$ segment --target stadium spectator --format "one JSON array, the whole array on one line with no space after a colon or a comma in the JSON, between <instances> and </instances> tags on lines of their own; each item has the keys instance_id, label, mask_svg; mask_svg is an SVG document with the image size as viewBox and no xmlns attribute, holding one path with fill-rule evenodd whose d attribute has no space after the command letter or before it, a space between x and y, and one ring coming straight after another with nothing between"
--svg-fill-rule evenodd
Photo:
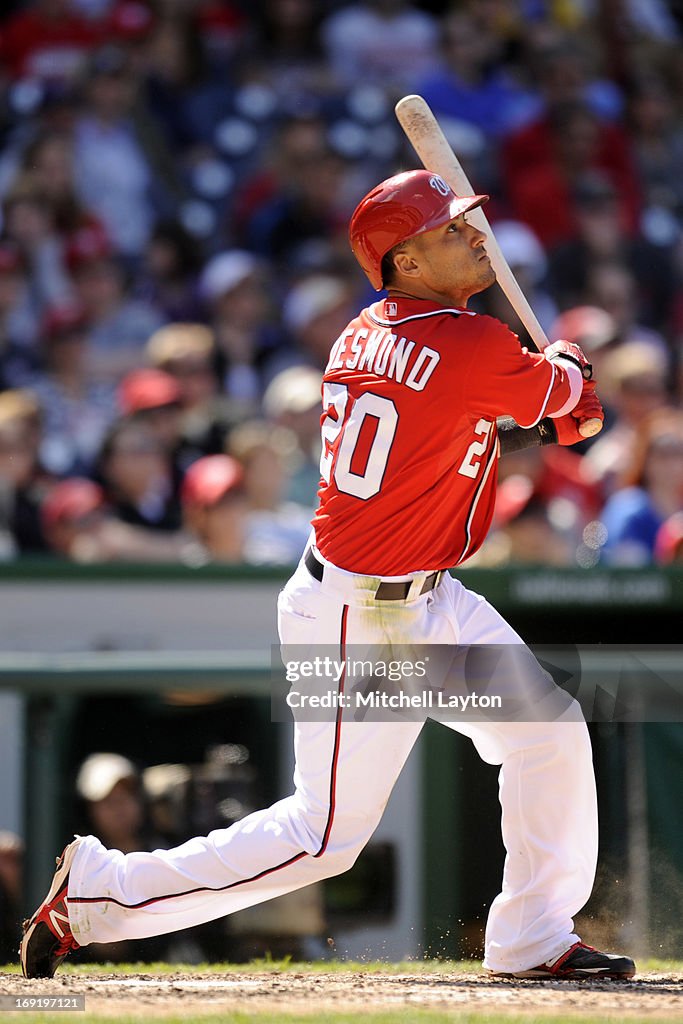
<instances>
[{"instance_id":1,"label":"stadium spectator","mask_svg":"<svg viewBox=\"0 0 683 1024\"><path fill-rule=\"evenodd\" d=\"M296 178L256 209L245 229L245 240L248 248L273 263L277 271L290 279L292 274L304 272L312 267L328 264L335 257L336 247L342 244L345 253L348 249L346 234L348 207L344 188L348 169L345 160L328 143L313 165L307 169L301 168Z\"/></svg>"},{"instance_id":2,"label":"stadium spectator","mask_svg":"<svg viewBox=\"0 0 683 1024\"><path fill-rule=\"evenodd\" d=\"M634 155L647 209L668 212L669 218L663 226L669 225L669 233L683 218L683 182L680 172L683 161L683 130L670 89L662 75L653 69L637 77L630 90L628 98L627 116ZM672 226L671 217L675 218Z\"/></svg>"},{"instance_id":3,"label":"stadium spectator","mask_svg":"<svg viewBox=\"0 0 683 1024\"><path fill-rule=\"evenodd\" d=\"M71 0L33 0L11 16L3 27L0 57L7 66L13 78L25 77L39 80L47 83L64 85L75 80L86 58L100 39L98 28L74 10Z\"/></svg>"},{"instance_id":4,"label":"stadium spectator","mask_svg":"<svg viewBox=\"0 0 683 1024\"><path fill-rule=\"evenodd\" d=\"M196 321L202 313L197 287L197 280L201 265L201 252L196 239L177 221L162 221L155 226L145 249L141 267L135 278L134 296L158 311L166 321Z\"/></svg>"},{"instance_id":5,"label":"stadium spectator","mask_svg":"<svg viewBox=\"0 0 683 1024\"><path fill-rule=\"evenodd\" d=\"M51 551L55 554L79 563L126 562L174 562L180 558L189 541L185 535L151 530L125 523L115 517L105 501L104 491L90 479L70 477L59 482L49 492L41 505L41 518L44 536Z\"/></svg>"},{"instance_id":6,"label":"stadium spectator","mask_svg":"<svg viewBox=\"0 0 683 1024\"><path fill-rule=\"evenodd\" d=\"M534 85L536 92L536 109L530 125L529 142L539 143L544 133L545 118L550 110L565 103L583 102L604 122L609 141L621 140L623 146L623 134L617 130L612 122L621 115L623 99L619 85L614 79L601 75L599 66L602 41L584 24L583 33L568 31L569 26L562 27L558 24L556 11L556 25L547 20L531 28L526 24L520 41L525 50L522 61L522 70ZM510 158L515 155L522 159L522 153L515 141L506 155ZM580 17L579 9L575 4L574 15ZM534 149L532 157L538 156Z\"/></svg>"},{"instance_id":7,"label":"stadium spectator","mask_svg":"<svg viewBox=\"0 0 683 1024\"><path fill-rule=\"evenodd\" d=\"M683 412L677 409L661 408L642 424L633 444L631 461L622 479L622 486L610 497L601 515L606 532L604 559L609 565L637 566L652 562L657 533L668 518L683 509Z\"/></svg>"},{"instance_id":8,"label":"stadium spectator","mask_svg":"<svg viewBox=\"0 0 683 1024\"><path fill-rule=\"evenodd\" d=\"M492 531L471 564L477 567L493 568L506 565L551 565L557 567L566 567L574 564L574 546L569 535L555 524L549 516L545 503L535 494L534 481L525 473L514 473L504 480L497 494Z\"/></svg>"},{"instance_id":9,"label":"stadium spectator","mask_svg":"<svg viewBox=\"0 0 683 1024\"><path fill-rule=\"evenodd\" d=\"M105 437L98 461L97 474L105 490L107 501L116 517L127 523L153 530L176 531L180 528L180 512L175 492L173 465L171 456L151 425L133 416L116 422Z\"/></svg>"},{"instance_id":10,"label":"stadium spectator","mask_svg":"<svg viewBox=\"0 0 683 1024\"><path fill-rule=\"evenodd\" d=\"M240 245L247 246L250 222L260 208L293 191L301 175L312 171L327 152L326 129L325 121L316 107L312 109L305 109L280 116L259 167L247 174L237 188L232 210L232 230Z\"/></svg>"},{"instance_id":11,"label":"stadium spectator","mask_svg":"<svg viewBox=\"0 0 683 1024\"><path fill-rule=\"evenodd\" d=\"M494 534L490 546L478 564L497 564L520 561L540 563L544 561L543 550L547 544L547 562L556 565L577 565L583 554L581 545L584 529L599 513L602 503L602 495L600 489L585 470L584 460L574 452L558 445L510 453L501 461L499 492L494 517L497 530Z\"/></svg>"},{"instance_id":12,"label":"stadium spectator","mask_svg":"<svg viewBox=\"0 0 683 1024\"><path fill-rule=\"evenodd\" d=\"M169 374L177 383L181 413L181 437L175 455L176 464L183 470L201 455L222 453L224 449L225 438L235 421L240 419L241 406L220 390L219 363L213 331L202 323L172 323L163 327L150 338L146 348L147 358L153 366Z\"/></svg>"},{"instance_id":13,"label":"stadium spectator","mask_svg":"<svg viewBox=\"0 0 683 1024\"><path fill-rule=\"evenodd\" d=\"M216 348L214 335L210 328L200 323L176 322L162 327L152 335L146 346L146 355L152 366L169 374L175 379L179 390L179 401L185 412L201 409L218 393L219 383L216 371Z\"/></svg>"},{"instance_id":14,"label":"stadium spectator","mask_svg":"<svg viewBox=\"0 0 683 1024\"><path fill-rule=\"evenodd\" d=\"M504 41L500 34L495 33L477 16L477 5L471 4L468 9L458 8L447 13L441 21L441 62L428 68L424 77L414 82L416 92L424 97L438 118L455 118L473 124L488 137L498 138L517 128L528 119L533 98L507 72L502 61Z\"/></svg>"},{"instance_id":15,"label":"stadium spectator","mask_svg":"<svg viewBox=\"0 0 683 1024\"><path fill-rule=\"evenodd\" d=\"M508 193L514 217L525 221L535 232L546 248L570 240L576 233L576 193L584 181L600 173L614 186L619 198L620 215L627 230L635 231L640 210L640 197L637 179L625 137L619 129L600 120L586 103L570 102L550 108L542 119L519 130L507 138L502 148L503 183Z\"/></svg>"},{"instance_id":16,"label":"stadium spectator","mask_svg":"<svg viewBox=\"0 0 683 1024\"><path fill-rule=\"evenodd\" d=\"M9 964L15 962L17 946L21 935L22 871L23 864L24 844L18 835L7 830L0 830L0 964Z\"/></svg>"},{"instance_id":17,"label":"stadium spectator","mask_svg":"<svg viewBox=\"0 0 683 1024\"><path fill-rule=\"evenodd\" d=\"M145 818L139 774L132 762L122 756L111 753L96 753L89 756L81 765L76 778L76 794L84 802L89 826L105 845L127 853L144 848L143 830Z\"/></svg>"},{"instance_id":18,"label":"stadium spectator","mask_svg":"<svg viewBox=\"0 0 683 1024\"><path fill-rule=\"evenodd\" d=\"M313 274L296 283L286 297L283 308L283 321L289 333L294 347L289 359L299 362L304 359L321 371L327 364L330 353L330 339L336 339L347 324L354 301L354 290L349 280L339 275Z\"/></svg>"},{"instance_id":19,"label":"stadium spectator","mask_svg":"<svg viewBox=\"0 0 683 1024\"><path fill-rule=\"evenodd\" d=\"M21 553L33 554L45 551L46 545L40 522L40 504L52 481L40 465L39 454L42 430L42 410L33 393L22 390L8 390L0 394L0 557L6 560Z\"/></svg>"},{"instance_id":20,"label":"stadium spectator","mask_svg":"<svg viewBox=\"0 0 683 1024\"><path fill-rule=\"evenodd\" d=\"M243 470L237 460L228 455L217 454L200 458L189 467L184 480L181 494L184 527L196 541L195 550L188 549L184 554L185 559L195 564L207 561L227 563L239 563L244 561L244 546L246 530L247 505L244 494Z\"/></svg>"},{"instance_id":21,"label":"stadium spectator","mask_svg":"<svg viewBox=\"0 0 683 1024\"><path fill-rule=\"evenodd\" d=\"M37 193L50 205L55 229L63 245L68 245L75 233L83 228L92 228L104 232L103 226L98 218L80 202L75 190L73 140L69 132L46 131L39 133L25 148L22 159L22 173L24 180L32 183Z\"/></svg>"},{"instance_id":22,"label":"stadium spectator","mask_svg":"<svg viewBox=\"0 0 683 1024\"><path fill-rule=\"evenodd\" d=\"M109 849L118 849L125 853L163 848L165 841L151 831L139 770L129 759L115 753L97 752L86 758L78 770L75 785L80 820L77 827L98 836ZM150 940L132 940L98 945L90 950L82 950L77 959L82 962L87 960L118 962L141 960L147 962L167 958L173 941L164 935Z\"/></svg>"},{"instance_id":23,"label":"stadium spectator","mask_svg":"<svg viewBox=\"0 0 683 1024\"><path fill-rule=\"evenodd\" d=\"M654 554L655 563L662 565L679 564L683 561L683 510L673 514L662 523L655 537Z\"/></svg>"},{"instance_id":24,"label":"stadium spectator","mask_svg":"<svg viewBox=\"0 0 683 1024\"><path fill-rule=\"evenodd\" d=\"M90 325L91 358L91 373L94 378L108 382L117 381L122 375L138 366L142 360L143 347L149 337L163 322L162 317L154 308L143 301L132 297L125 269L112 251L109 241L96 229L85 228L77 232L67 250L68 265L72 274L79 303L84 309Z\"/></svg>"},{"instance_id":25,"label":"stadium spectator","mask_svg":"<svg viewBox=\"0 0 683 1024\"><path fill-rule=\"evenodd\" d=\"M15 181L3 202L4 233L8 240L16 246L23 258L30 276L31 286L30 292L35 316L41 317L48 307L68 301L72 290L64 260L63 245L58 233L55 207L47 195L39 189L32 177L24 176Z\"/></svg>"},{"instance_id":26,"label":"stadium spectator","mask_svg":"<svg viewBox=\"0 0 683 1024\"><path fill-rule=\"evenodd\" d=\"M250 42L244 60L252 77L256 68L258 81L273 90L273 94L290 96L299 100L316 93L329 93L333 88L334 82L329 65L324 61L320 33L320 26L325 7L314 0L264 0L255 13Z\"/></svg>"},{"instance_id":27,"label":"stadium spectator","mask_svg":"<svg viewBox=\"0 0 683 1024\"><path fill-rule=\"evenodd\" d=\"M5 242L0 244L0 390L25 384L30 372L36 368L39 362L38 341L40 323L38 314L30 294L30 281L25 262L16 246Z\"/></svg>"},{"instance_id":28,"label":"stadium spectator","mask_svg":"<svg viewBox=\"0 0 683 1024\"><path fill-rule=\"evenodd\" d=\"M40 507L43 532L50 549L55 553L75 561L100 561L100 547L96 536L103 520L105 504L104 493L100 487L89 479L73 476L53 486Z\"/></svg>"},{"instance_id":29,"label":"stadium spectator","mask_svg":"<svg viewBox=\"0 0 683 1024\"><path fill-rule=\"evenodd\" d=\"M284 498L306 507L313 507L320 480L320 415L322 380L322 372L308 365L296 365L283 370L274 377L264 394L263 405L265 416L271 423L284 427L296 437L296 450L292 457L289 477Z\"/></svg>"},{"instance_id":30,"label":"stadium spectator","mask_svg":"<svg viewBox=\"0 0 683 1024\"><path fill-rule=\"evenodd\" d=\"M582 302L590 292L593 276L604 263L623 263L635 277L631 303L644 325L661 332L666 330L670 325L675 288L674 271L671 247L652 244L639 233L631 234L624 229L617 195L612 184L599 173L583 179L575 195L576 230L573 236L550 251L549 284L561 308Z\"/></svg>"},{"instance_id":31,"label":"stadium spectator","mask_svg":"<svg viewBox=\"0 0 683 1024\"><path fill-rule=\"evenodd\" d=\"M393 96L399 96L413 76L427 70L434 64L437 54L438 32L434 18L415 7L406 0L368 0L368 2L345 5L328 16L322 27L322 38L328 60L339 82L347 87L367 82L379 84Z\"/></svg>"},{"instance_id":32,"label":"stadium spectator","mask_svg":"<svg viewBox=\"0 0 683 1024\"><path fill-rule=\"evenodd\" d=\"M207 263L200 280L200 292L207 306L216 339L218 368L224 393L247 412L257 409L264 389L266 366L283 339L273 319L272 301L269 292L271 284L265 263L245 250L231 250L216 255Z\"/></svg>"},{"instance_id":33,"label":"stadium spectator","mask_svg":"<svg viewBox=\"0 0 683 1024\"><path fill-rule=\"evenodd\" d=\"M48 311L44 320L42 333L44 370L31 378L30 387L39 399L43 413L43 441L41 445L41 460L46 469L58 476L91 472L107 428L117 415L113 388L109 385L92 379L90 374L89 325L83 308L73 305L56 307Z\"/></svg>"},{"instance_id":34,"label":"stadium spectator","mask_svg":"<svg viewBox=\"0 0 683 1024\"><path fill-rule=\"evenodd\" d=\"M300 558L310 534L313 503L305 506L284 499L290 467L296 456L296 436L282 427L274 427L263 421L249 421L235 427L230 433L227 451L242 465L244 493L248 509L245 528L244 555L246 561L257 564L295 564Z\"/></svg>"},{"instance_id":35,"label":"stadium spectator","mask_svg":"<svg viewBox=\"0 0 683 1024\"><path fill-rule=\"evenodd\" d=\"M521 222L505 220L495 222L495 236L503 254L530 302L536 316L543 329L548 332L557 317L557 307L545 285L547 261L543 248L532 230ZM481 302L488 313L502 320L522 339L526 339L526 329L500 288L495 288L486 293Z\"/></svg>"},{"instance_id":36,"label":"stadium spectator","mask_svg":"<svg viewBox=\"0 0 683 1024\"><path fill-rule=\"evenodd\" d=\"M604 362L618 345L616 323L606 311L596 306L586 305L578 305L561 312L550 327L549 336L551 341L563 339L577 343L590 358L595 380L601 382L601 401L604 377L603 368ZM605 396L605 404L609 407L609 401ZM609 426L609 408L606 421Z\"/></svg>"},{"instance_id":37,"label":"stadium spectator","mask_svg":"<svg viewBox=\"0 0 683 1024\"><path fill-rule=\"evenodd\" d=\"M165 450L171 454L179 443L181 433L181 392L179 384L173 376L160 369L143 367L132 371L122 379L117 389L117 402L121 415L146 424Z\"/></svg>"},{"instance_id":38,"label":"stadium spectator","mask_svg":"<svg viewBox=\"0 0 683 1024\"><path fill-rule=\"evenodd\" d=\"M608 413L606 427L591 445L585 457L587 468L595 480L600 482L605 496L610 495L626 472L641 427L656 410L667 404L669 370L667 358L662 352L640 342L627 342L607 352L601 362L600 374L601 390Z\"/></svg>"},{"instance_id":39,"label":"stadium spectator","mask_svg":"<svg viewBox=\"0 0 683 1024\"><path fill-rule=\"evenodd\" d=\"M161 210L163 193L162 180L149 151L149 133L144 141L134 120L134 107L137 84L129 59L122 48L108 46L94 53L88 66L84 84L83 110L76 122L74 132L74 163L77 192L85 206L97 212L117 252L132 260L141 255L152 230L155 212ZM173 164L165 154L169 175Z\"/></svg>"},{"instance_id":40,"label":"stadium spectator","mask_svg":"<svg viewBox=\"0 0 683 1024\"><path fill-rule=\"evenodd\" d=\"M585 301L604 309L612 318L616 328L616 341L620 344L636 342L648 345L654 350L665 356L668 349L665 337L658 331L652 329L639 321L638 316L639 310L638 305L639 279L623 262L606 260L593 268L584 297Z\"/></svg>"}]
</instances>

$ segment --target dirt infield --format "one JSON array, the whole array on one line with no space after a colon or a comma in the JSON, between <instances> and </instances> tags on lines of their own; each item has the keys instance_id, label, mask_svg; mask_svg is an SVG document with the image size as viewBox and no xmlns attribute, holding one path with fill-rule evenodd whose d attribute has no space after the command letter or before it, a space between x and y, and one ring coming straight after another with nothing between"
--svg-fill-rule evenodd
<instances>
[{"instance_id":1,"label":"dirt infield","mask_svg":"<svg viewBox=\"0 0 683 1024\"><path fill-rule=\"evenodd\" d=\"M398 1020L407 1009L435 1009L457 1016L461 1013L491 1015L595 1017L612 1020L681 1020L683 1013L683 972L646 972L631 982L572 982L492 980L477 971L461 969L443 973L336 970L330 973L292 968L224 973L212 972L142 973L129 975L96 973L85 968L56 976L52 981L27 981L16 975L0 973L0 995L25 996L85 996L87 1018L162 1018L180 1013L183 1018L242 1012L250 1017L265 1014L310 1014L312 1019L343 1010L369 1020L375 1013L394 1011ZM83 1019L82 1014L57 1015L62 1019Z\"/></svg>"}]
</instances>

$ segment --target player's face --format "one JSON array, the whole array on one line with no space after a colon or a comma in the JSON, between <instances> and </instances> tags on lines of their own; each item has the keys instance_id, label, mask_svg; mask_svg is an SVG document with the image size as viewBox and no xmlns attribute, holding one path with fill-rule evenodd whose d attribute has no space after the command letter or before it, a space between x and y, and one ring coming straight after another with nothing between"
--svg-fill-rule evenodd
<instances>
[{"instance_id":1,"label":"player's face","mask_svg":"<svg viewBox=\"0 0 683 1024\"><path fill-rule=\"evenodd\" d=\"M465 305L470 296L487 288L495 282L495 274L484 248L486 234L467 222L466 215L461 215L451 222L411 239L404 253L396 256L396 265L402 279L398 288L422 298L431 298L459 305Z\"/></svg>"}]
</instances>

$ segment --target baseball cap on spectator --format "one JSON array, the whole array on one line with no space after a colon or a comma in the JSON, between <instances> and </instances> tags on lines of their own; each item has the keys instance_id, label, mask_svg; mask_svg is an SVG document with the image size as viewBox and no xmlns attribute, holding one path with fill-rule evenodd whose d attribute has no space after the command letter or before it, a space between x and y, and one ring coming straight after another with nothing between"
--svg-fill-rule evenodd
<instances>
[{"instance_id":1,"label":"baseball cap on spectator","mask_svg":"<svg viewBox=\"0 0 683 1024\"><path fill-rule=\"evenodd\" d=\"M50 341L57 340L83 331L87 323L87 314L81 306L75 305L65 305L63 306L55 306L48 309L43 319L42 331L45 338Z\"/></svg>"},{"instance_id":2,"label":"baseball cap on spectator","mask_svg":"<svg viewBox=\"0 0 683 1024\"><path fill-rule=\"evenodd\" d=\"M495 237L509 265L513 268L524 268L528 270L534 283L538 283L543 277L546 271L547 265L544 249L534 232L526 225L520 221L508 220L502 220L495 223Z\"/></svg>"},{"instance_id":3,"label":"baseball cap on spectator","mask_svg":"<svg viewBox=\"0 0 683 1024\"><path fill-rule=\"evenodd\" d=\"M676 512L667 519L660 527L655 538L654 555L655 561L659 564L664 565L681 560L683 552L683 512Z\"/></svg>"},{"instance_id":4,"label":"baseball cap on spectator","mask_svg":"<svg viewBox=\"0 0 683 1024\"><path fill-rule=\"evenodd\" d=\"M114 753L96 753L89 756L80 767L76 780L76 791L79 796L88 801L98 801L107 797L118 783L124 780L138 780L138 772L134 765L129 759Z\"/></svg>"},{"instance_id":5,"label":"baseball cap on spectator","mask_svg":"<svg viewBox=\"0 0 683 1024\"><path fill-rule=\"evenodd\" d=\"M181 391L175 378L170 374L155 368L141 368L130 372L120 382L117 392L117 400L123 415L129 415L180 403Z\"/></svg>"},{"instance_id":6,"label":"baseball cap on spectator","mask_svg":"<svg viewBox=\"0 0 683 1024\"><path fill-rule=\"evenodd\" d=\"M0 829L0 852L5 853L14 853L21 854L24 850L24 844L21 838L15 833L6 829Z\"/></svg>"},{"instance_id":7,"label":"baseball cap on spectator","mask_svg":"<svg viewBox=\"0 0 683 1024\"><path fill-rule=\"evenodd\" d=\"M292 331L298 332L307 328L314 320L336 308L349 298L348 287L341 279L325 275L315 275L303 281L294 287L286 298L283 310L283 318L286 326Z\"/></svg>"},{"instance_id":8,"label":"baseball cap on spectator","mask_svg":"<svg viewBox=\"0 0 683 1024\"><path fill-rule=\"evenodd\" d=\"M176 322L162 327L153 333L146 345L146 353L150 362L155 366L161 368L189 358L211 358L214 350L214 335L210 328L202 324Z\"/></svg>"},{"instance_id":9,"label":"baseball cap on spectator","mask_svg":"<svg viewBox=\"0 0 683 1024\"><path fill-rule=\"evenodd\" d=\"M116 5L110 16L107 36L124 42L140 40L145 37L152 29L154 22L153 14L146 5L135 0L123 0L125 1Z\"/></svg>"},{"instance_id":10,"label":"baseball cap on spectator","mask_svg":"<svg viewBox=\"0 0 683 1024\"><path fill-rule=\"evenodd\" d=\"M86 478L73 477L57 483L46 496L41 507L41 516L44 527L48 530L65 523L81 520L102 508L105 503L104 492L97 484Z\"/></svg>"},{"instance_id":11,"label":"baseball cap on spectator","mask_svg":"<svg viewBox=\"0 0 683 1024\"><path fill-rule=\"evenodd\" d=\"M209 507L216 504L230 492L240 492L243 481L243 471L239 462L229 455L217 454L202 457L190 465L183 481L181 492L182 505L194 505Z\"/></svg>"},{"instance_id":12,"label":"baseball cap on spectator","mask_svg":"<svg viewBox=\"0 0 683 1024\"><path fill-rule=\"evenodd\" d=\"M66 246L65 257L68 269L72 272L78 271L84 266L95 261L110 258L113 254L112 246L103 228L94 225L90 225L81 228L72 234Z\"/></svg>"},{"instance_id":13,"label":"baseball cap on spectator","mask_svg":"<svg viewBox=\"0 0 683 1024\"><path fill-rule=\"evenodd\" d=\"M276 375L265 390L262 404L266 416L274 420L286 413L297 413L306 412L321 405L322 373L314 368L304 365L287 368Z\"/></svg>"},{"instance_id":14,"label":"baseball cap on spectator","mask_svg":"<svg viewBox=\"0 0 683 1024\"><path fill-rule=\"evenodd\" d=\"M551 340L567 340L577 344L587 352L594 352L613 341L616 335L617 327L611 315L599 307L587 305L573 307L565 311L558 316L552 325L550 333Z\"/></svg>"},{"instance_id":15,"label":"baseball cap on spectator","mask_svg":"<svg viewBox=\"0 0 683 1024\"><path fill-rule=\"evenodd\" d=\"M531 478L521 473L515 473L504 479L499 485L496 495L493 522L494 528L502 528L518 516L527 506L534 495L535 485Z\"/></svg>"},{"instance_id":16,"label":"baseball cap on spectator","mask_svg":"<svg viewBox=\"0 0 683 1024\"><path fill-rule=\"evenodd\" d=\"M241 250L234 250L221 253L209 260L200 277L199 284L199 290L205 301L212 302L232 291L252 274L256 271L259 265L258 261L251 253Z\"/></svg>"},{"instance_id":17,"label":"baseball cap on spectator","mask_svg":"<svg viewBox=\"0 0 683 1024\"><path fill-rule=\"evenodd\" d=\"M42 414L42 407L38 396L28 388L17 388L0 391L0 424L15 420L26 421L37 428L41 425Z\"/></svg>"}]
</instances>

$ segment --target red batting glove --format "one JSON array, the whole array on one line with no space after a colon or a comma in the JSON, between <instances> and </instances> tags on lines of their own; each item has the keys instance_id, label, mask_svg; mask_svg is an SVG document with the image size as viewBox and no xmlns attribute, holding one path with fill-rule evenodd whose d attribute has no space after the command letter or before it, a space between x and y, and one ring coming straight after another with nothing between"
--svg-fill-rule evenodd
<instances>
[{"instance_id":1,"label":"red batting glove","mask_svg":"<svg viewBox=\"0 0 683 1024\"><path fill-rule=\"evenodd\" d=\"M571 412L552 420L557 434L557 443L564 446L570 446L586 439L578 431L581 423L593 418L597 418L604 422L604 411L595 391L595 383L592 379L584 382L582 394L577 404Z\"/></svg>"},{"instance_id":2,"label":"red batting glove","mask_svg":"<svg viewBox=\"0 0 683 1024\"><path fill-rule=\"evenodd\" d=\"M592 379L592 365L583 351L577 344L564 340L559 340L546 347L543 353L547 360L562 359L568 360L578 366L585 381Z\"/></svg>"}]
</instances>

